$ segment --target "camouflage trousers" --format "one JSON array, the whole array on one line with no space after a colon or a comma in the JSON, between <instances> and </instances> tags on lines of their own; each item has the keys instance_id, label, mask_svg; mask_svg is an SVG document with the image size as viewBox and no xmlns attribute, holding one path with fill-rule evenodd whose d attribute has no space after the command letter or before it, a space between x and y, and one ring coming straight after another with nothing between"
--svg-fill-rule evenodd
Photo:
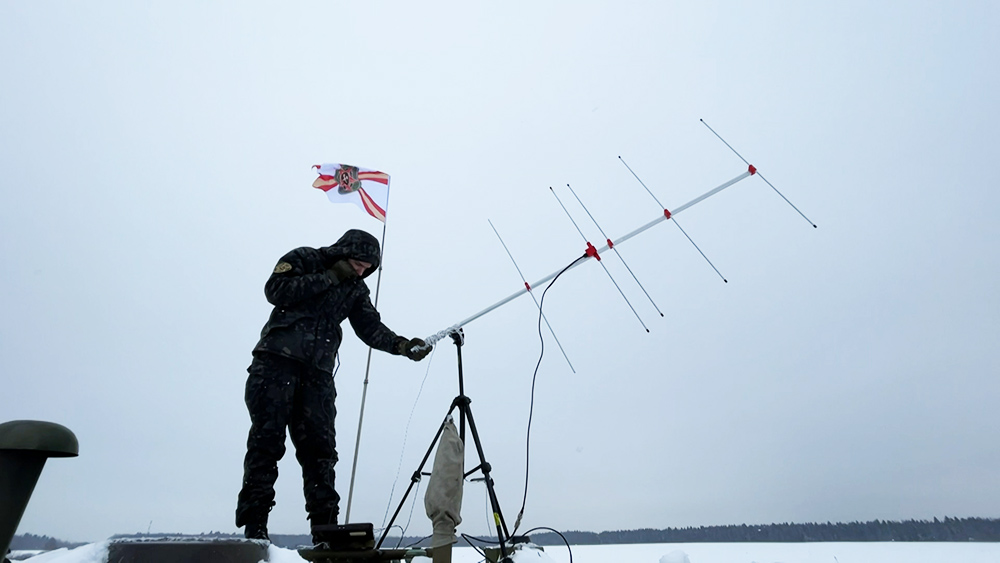
<instances>
[{"instance_id":1,"label":"camouflage trousers","mask_svg":"<svg viewBox=\"0 0 1000 563\"><path fill-rule=\"evenodd\" d=\"M336 392L332 375L291 359L267 353L258 353L248 369L245 398L251 421L247 444L242 489L239 494L236 513L236 523L238 527L254 521L266 521L275 497L274 485L278 475L278 462L285 453L286 427L291 437L297 459L302 469L306 510L313 524L337 523L339 496L334 487L337 456L335 438Z\"/></svg>"}]
</instances>

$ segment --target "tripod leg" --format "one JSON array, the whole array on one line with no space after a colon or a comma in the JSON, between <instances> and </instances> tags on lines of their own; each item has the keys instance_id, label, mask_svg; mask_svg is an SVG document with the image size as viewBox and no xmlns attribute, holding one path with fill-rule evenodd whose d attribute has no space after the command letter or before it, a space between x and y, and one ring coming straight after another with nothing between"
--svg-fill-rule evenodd
<instances>
[{"instance_id":1,"label":"tripod leg","mask_svg":"<svg viewBox=\"0 0 1000 563\"><path fill-rule=\"evenodd\" d=\"M447 414L434 437L428 449L418 467L412 475L410 483L394 513L385 528L376 545L376 549L382 548L381 547L388 534L388 533L403 507L407 498L416 484L421 478L423 469L431 455L444 430L448 420L459 402L457 398L453 403Z\"/></svg>"},{"instance_id":2,"label":"tripod leg","mask_svg":"<svg viewBox=\"0 0 1000 563\"><path fill-rule=\"evenodd\" d=\"M502 514L491 475L491 465L486 461L481 441L475 424L470 405L471 400L466 397L460 407L467 419L469 428L475 444L486 486L497 531L502 557L507 557L505 542L511 538Z\"/></svg>"}]
</instances>

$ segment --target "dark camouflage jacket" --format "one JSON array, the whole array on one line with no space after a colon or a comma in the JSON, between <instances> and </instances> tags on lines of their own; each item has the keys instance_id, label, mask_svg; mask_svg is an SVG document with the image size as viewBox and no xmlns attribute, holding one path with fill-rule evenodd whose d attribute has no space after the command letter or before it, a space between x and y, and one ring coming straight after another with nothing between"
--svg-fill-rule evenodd
<instances>
[{"instance_id":1,"label":"dark camouflage jacket","mask_svg":"<svg viewBox=\"0 0 1000 563\"><path fill-rule=\"evenodd\" d=\"M363 279L379 268L380 256L378 241L371 234L358 230L350 230L332 246L317 249L306 247L297 248L283 256L265 285L265 297L275 306L253 352L267 352L295 359L324 371L332 372L336 353L342 340L341 321L348 319L359 338L373 348L398 355L398 343L405 340L386 327L371 302L369 290ZM335 261L350 258L373 264L361 278L355 277L339 283L325 272Z\"/></svg>"}]
</instances>

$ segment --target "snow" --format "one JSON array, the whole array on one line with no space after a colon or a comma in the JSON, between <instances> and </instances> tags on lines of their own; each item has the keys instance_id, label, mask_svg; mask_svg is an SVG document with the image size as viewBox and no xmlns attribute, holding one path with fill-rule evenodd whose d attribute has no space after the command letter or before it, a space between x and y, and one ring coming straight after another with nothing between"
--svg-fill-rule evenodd
<instances>
[{"instance_id":1,"label":"snow","mask_svg":"<svg viewBox=\"0 0 1000 563\"><path fill-rule=\"evenodd\" d=\"M512 560L516 563L529 563L534 562L549 563L553 563L553 559L545 552L532 545L525 546L522 544L512 555Z\"/></svg>"},{"instance_id":2,"label":"snow","mask_svg":"<svg viewBox=\"0 0 1000 563\"><path fill-rule=\"evenodd\" d=\"M282 548L271 545L268 551L269 563L301 563L306 560L301 558L295 550Z\"/></svg>"},{"instance_id":3,"label":"snow","mask_svg":"<svg viewBox=\"0 0 1000 563\"><path fill-rule=\"evenodd\" d=\"M604 563L611 561L642 563L909 563L936 563L951 562L974 563L995 563L1000 560L1000 543L892 542L831 542L827 543L724 543L646 544L579 546L573 548L573 563ZM108 541L84 546L71 550L61 549L35 556L24 561L32 563L106 563ZM547 546L544 553L521 550L515 553L515 563L544 562L561 563L570 561L565 547ZM269 563L299 563L303 561L294 550L270 546L268 553ZM466 547L456 547L453 553L453 563L478 563L483 559L476 550ZM430 563L429 558L414 558L417 563Z\"/></svg>"},{"instance_id":4,"label":"snow","mask_svg":"<svg viewBox=\"0 0 1000 563\"><path fill-rule=\"evenodd\" d=\"M13 550L8 554L8 558L12 560L23 560L37 555L45 552L45 550Z\"/></svg>"},{"instance_id":5,"label":"snow","mask_svg":"<svg viewBox=\"0 0 1000 563\"><path fill-rule=\"evenodd\" d=\"M679 550L675 550L665 555L660 558L659 563L690 563L690 559L687 554L683 551Z\"/></svg>"},{"instance_id":6,"label":"snow","mask_svg":"<svg viewBox=\"0 0 1000 563\"><path fill-rule=\"evenodd\" d=\"M66 563L104 563L107 559L109 541L102 542L91 544L72 549L63 548L43 553L25 560L34 563L47 563L51 562Z\"/></svg>"}]
</instances>

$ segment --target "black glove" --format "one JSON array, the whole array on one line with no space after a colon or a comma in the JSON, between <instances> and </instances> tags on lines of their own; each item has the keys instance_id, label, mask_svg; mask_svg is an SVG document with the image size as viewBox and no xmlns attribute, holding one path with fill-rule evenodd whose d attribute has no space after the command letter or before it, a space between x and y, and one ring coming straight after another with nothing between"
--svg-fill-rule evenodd
<instances>
[{"instance_id":1,"label":"black glove","mask_svg":"<svg viewBox=\"0 0 1000 563\"><path fill-rule=\"evenodd\" d=\"M337 284L357 276L356 272L346 260L339 260L326 270L326 274L332 283Z\"/></svg>"},{"instance_id":2,"label":"black glove","mask_svg":"<svg viewBox=\"0 0 1000 563\"><path fill-rule=\"evenodd\" d=\"M398 352L403 355L414 361L420 361L430 353L432 346L428 345L425 341L419 338L413 338L408 340L402 339L397 346Z\"/></svg>"}]
</instances>

